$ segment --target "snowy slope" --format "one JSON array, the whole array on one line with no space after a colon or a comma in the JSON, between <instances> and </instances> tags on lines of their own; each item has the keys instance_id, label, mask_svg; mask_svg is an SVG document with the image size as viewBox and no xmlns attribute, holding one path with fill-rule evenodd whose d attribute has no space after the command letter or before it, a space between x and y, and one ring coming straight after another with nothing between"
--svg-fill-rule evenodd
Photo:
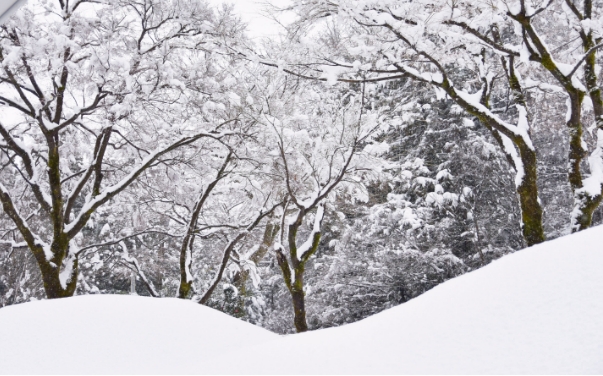
<instances>
[{"instance_id":1,"label":"snowy slope","mask_svg":"<svg viewBox=\"0 0 603 376\"><path fill-rule=\"evenodd\" d=\"M446 282L414 300L354 324L304 334L281 337L204 307L183 301L122 296L87 296L55 301L41 301L0 309L0 373L173 373L522 373L603 373L603 226L515 253L476 271Z\"/></svg>"},{"instance_id":2,"label":"snowy slope","mask_svg":"<svg viewBox=\"0 0 603 376\"><path fill-rule=\"evenodd\" d=\"M204 306L176 299L157 299L122 295L90 295L51 301L40 301L7 307L0 310L0 373L104 373L169 372L175 365L186 364L193 371L214 357L229 353L238 347L279 338L277 335Z\"/></svg>"}]
</instances>

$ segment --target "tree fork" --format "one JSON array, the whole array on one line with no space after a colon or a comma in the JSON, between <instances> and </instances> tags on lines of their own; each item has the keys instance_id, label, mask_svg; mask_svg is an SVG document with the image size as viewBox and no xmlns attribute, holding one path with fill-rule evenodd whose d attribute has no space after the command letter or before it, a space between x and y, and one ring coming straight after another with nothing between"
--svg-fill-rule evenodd
<instances>
[{"instance_id":1,"label":"tree fork","mask_svg":"<svg viewBox=\"0 0 603 376\"><path fill-rule=\"evenodd\" d=\"M64 236L61 241L53 241L51 248L55 256L49 261L42 255L39 257L35 257L42 276L43 283L46 295L48 299L71 297L75 292L77 286L78 264L77 256L73 261L72 270L70 278L66 283L64 288L61 282L61 266L66 255L69 258L69 241ZM57 256L62 254L62 257Z\"/></svg>"},{"instance_id":2,"label":"tree fork","mask_svg":"<svg viewBox=\"0 0 603 376\"><path fill-rule=\"evenodd\" d=\"M45 292L48 299L53 299L71 297L75 292L77 285L78 260L77 262L77 258L74 262L71 280L67 282L67 283L64 289L60 280L60 268L54 266L48 263L40 267Z\"/></svg>"}]
</instances>

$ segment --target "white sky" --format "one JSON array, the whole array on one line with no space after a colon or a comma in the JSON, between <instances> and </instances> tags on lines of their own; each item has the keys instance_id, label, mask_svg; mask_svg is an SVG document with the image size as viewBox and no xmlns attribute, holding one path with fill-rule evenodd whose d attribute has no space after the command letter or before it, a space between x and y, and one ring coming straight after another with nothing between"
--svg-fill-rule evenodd
<instances>
[{"instance_id":1,"label":"white sky","mask_svg":"<svg viewBox=\"0 0 603 376\"><path fill-rule=\"evenodd\" d=\"M238 13L249 25L249 30L253 38L269 37L277 35L282 29L279 24L261 14L263 5L268 1L274 5L281 7L288 5L291 0L209 0L210 4L230 3L234 4ZM5 12L8 8L19 0L0 0L0 15ZM284 17L284 22L290 21L292 17Z\"/></svg>"},{"instance_id":2,"label":"white sky","mask_svg":"<svg viewBox=\"0 0 603 376\"><path fill-rule=\"evenodd\" d=\"M9 18L18 8L20 6L24 4L24 0L0 0L0 24L5 20ZM19 2L21 4L16 4Z\"/></svg>"},{"instance_id":3,"label":"white sky","mask_svg":"<svg viewBox=\"0 0 603 376\"><path fill-rule=\"evenodd\" d=\"M16 0L0 0L0 15L2 14L11 7Z\"/></svg>"},{"instance_id":4,"label":"white sky","mask_svg":"<svg viewBox=\"0 0 603 376\"><path fill-rule=\"evenodd\" d=\"M283 29L276 22L262 15L263 4L266 3L266 0L209 0L210 4L230 3L235 5L235 9L245 22L249 23L249 30L252 37L257 38L275 36ZM270 3L280 7L288 5L291 1L287 0L270 0ZM285 22L288 20L285 17Z\"/></svg>"}]
</instances>

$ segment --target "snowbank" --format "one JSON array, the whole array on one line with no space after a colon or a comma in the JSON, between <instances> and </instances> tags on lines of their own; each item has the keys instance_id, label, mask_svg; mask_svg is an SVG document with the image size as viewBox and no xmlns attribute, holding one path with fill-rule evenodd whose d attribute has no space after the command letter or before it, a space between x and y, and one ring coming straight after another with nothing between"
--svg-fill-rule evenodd
<instances>
[{"instance_id":1,"label":"snowbank","mask_svg":"<svg viewBox=\"0 0 603 376\"><path fill-rule=\"evenodd\" d=\"M157 299L123 295L90 295L49 301L39 301L7 307L0 310L0 373L72 373L168 373L172 370L189 370L194 373L203 372L203 364L218 356L222 361L231 362L229 355L239 347L280 338L276 334L226 315L216 310L187 301L176 299Z\"/></svg>"},{"instance_id":2,"label":"snowbank","mask_svg":"<svg viewBox=\"0 0 603 376\"><path fill-rule=\"evenodd\" d=\"M86 296L60 300L35 302L0 309L0 372L7 373L603 373L603 226L524 250L497 261L484 268L446 282L414 300L354 324L304 334L281 337L213 310L184 301L123 296Z\"/></svg>"}]
</instances>

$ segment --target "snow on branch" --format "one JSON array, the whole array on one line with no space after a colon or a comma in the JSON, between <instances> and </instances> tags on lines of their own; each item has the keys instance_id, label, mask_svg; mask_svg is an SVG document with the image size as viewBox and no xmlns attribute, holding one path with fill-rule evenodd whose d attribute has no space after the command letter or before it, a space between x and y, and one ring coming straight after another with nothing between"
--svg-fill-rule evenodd
<instances>
[{"instance_id":1,"label":"snow on branch","mask_svg":"<svg viewBox=\"0 0 603 376\"><path fill-rule=\"evenodd\" d=\"M575 73L588 57L598 49L602 47L603 47L603 43L601 43L594 46L587 51L579 60L574 66L570 72L566 74L566 77L571 78L574 73Z\"/></svg>"},{"instance_id":2,"label":"snow on branch","mask_svg":"<svg viewBox=\"0 0 603 376\"><path fill-rule=\"evenodd\" d=\"M10 133L0 121L0 134L4 139L9 149L15 152L20 157L23 162L27 176L23 175L24 178L31 188L38 202L45 212L49 213L51 209L50 199L42 190L38 181L39 175L33 163L33 159L28 148L10 134Z\"/></svg>"},{"instance_id":3,"label":"snow on branch","mask_svg":"<svg viewBox=\"0 0 603 376\"><path fill-rule=\"evenodd\" d=\"M459 97L464 103L466 107L470 107L479 116L480 115L490 120L490 124L494 125L496 129L509 138L515 138L518 136L523 139L527 146L532 150L534 149L527 127L527 120L525 110L520 112L520 118L517 126L508 123L504 121L486 107L480 103L478 99L473 95L461 90L457 90L453 88L448 89ZM481 96L481 92L477 93Z\"/></svg>"},{"instance_id":4,"label":"snow on branch","mask_svg":"<svg viewBox=\"0 0 603 376\"><path fill-rule=\"evenodd\" d=\"M128 249L125 242L121 241L120 245L122 249L122 258L129 266L129 268L134 270L139 276L147 288L150 294L154 297L158 297L160 296L157 292L154 286L150 280L148 280L137 259L129 255Z\"/></svg>"},{"instance_id":5,"label":"snow on branch","mask_svg":"<svg viewBox=\"0 0 603 376\"><path fill-rule=\"evenodd\" d=\"M151 153L135 168L125 177L119 182L107 188L96 196L88 200L84 205L75 219L65 227L65 231L68 235L72 239L84 226L93 212L100 206L114 197L130 185L141 174L163 155L178 148L192 143L202 138L210 138L219 140L227 136L237 134L234 132L203 132L190 136L183 137L166 147L157 150ZM225 124L237 120L235 119L222 123L219 127Z\"/></svg>"},{"instance_id":6,"label":"snow on branch","mask_svg":"<svg viewBox=\"0 0 603 376\"><path fill-rule=\"evenodd\" d=\"M321 230L322 222L324 218L324 201L318 204L317 209L314 220L313 228L307 239L297 250L301 255L299 260L304 263L309 259L316 250L320 241L321 234Z\"/></svg>"},{"instance_id":7,"label":"snow on branch","mask_svg":"<svg viewBox=\"0 0 603 376\"><path fill-rule=\"evenodd\" d=\"M8 191L2 183L0 183L0 198L4 211L11 219L14 222L25 241L36 257L41 259L45 258L49 263L53 256L48 245L44 242L32 231L24 218L19 213L15 207Z\"/></svg>"},{"instance_id":8,"label":"snow on branch","mask_svg":"<svg viewBox=\"0 0 603 376\"><path fill-rule=\"evenodd\" d=\"M76 253L78 256L91 249L114 245L121 243L126 240L143 235L148 234L157 234L166 236L174 238L177 238L181 236L180 234L172 234L167 232L160 229L148 229L143 231L138 232L116 239L107 241L107 242L93 244L89 245L79 248Z\"/></svg>"}]
</instances>

